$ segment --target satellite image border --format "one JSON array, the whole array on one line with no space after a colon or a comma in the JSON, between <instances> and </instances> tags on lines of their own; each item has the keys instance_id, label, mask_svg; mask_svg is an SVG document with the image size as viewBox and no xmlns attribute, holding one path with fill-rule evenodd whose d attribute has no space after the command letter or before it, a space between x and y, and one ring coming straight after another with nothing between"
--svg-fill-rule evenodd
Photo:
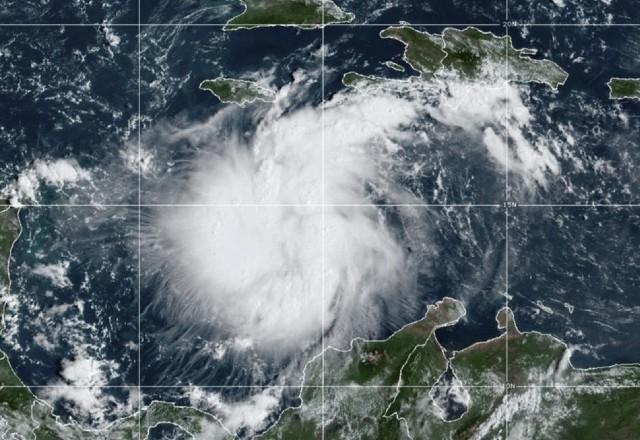
<instances>
[{"instance_id":1,"label":"satellite image border","mask_svg":"<svg viewBox=\"0 0 640 440\"><path fill-rule=\"evenodd\" d=\"M640 197L640 1L615 0L586 4L575 0L528 1L246 0L0 0L0 168L0 294L3 300L0 345L0 439L362 439L640 439Z\"/></svg>"}]
</instances>

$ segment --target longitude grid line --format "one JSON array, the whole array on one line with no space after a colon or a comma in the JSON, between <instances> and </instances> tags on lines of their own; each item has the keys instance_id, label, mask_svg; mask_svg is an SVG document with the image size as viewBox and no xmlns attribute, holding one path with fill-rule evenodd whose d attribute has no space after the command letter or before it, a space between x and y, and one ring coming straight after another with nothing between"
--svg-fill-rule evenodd
<instances>
[{"instance_id":1,"label":"longitude grid line","mask_svg":"<svg viewBox=\"0 0 640 440\"><path fill-rule=\"evenodd\" d=\"M326 170L325 153L325 25L325 10L326 4L323 0L321 8L322 25L321 28L321 47L320 49L321 59L321 153L322 205L321 211L322 241L321 253L322 257L321 270L321 332L322 330L321 339L322 348L321 363L321 370L322 374L321 379L321 439L325 440L325 330L325 308L326 268L325 264L326 254L326 190L325 172Z\"/></svg>"},{"instance_id":2,"label":"longitude grid line","mask_svg":"<svg viewBox=\"0 0 640 440\"><path fill-rule=\"evenodd\" d=\"M505 217L505 284L504 288L505 300L505 387L505 407L504 416L505 440L509 439L509 412L508 408L509 402L509 314L509 209L509 198L510 194L509 189L509 81L510 77L509 52L510 41L509 30L509 0L505 0L505 86L505 187L505 203L504 207Z\"/></svg>"},{"instance_id":3,"label":"longitude grid line","mask_svg":"<svg viewBox=\"0 0 640 440\"><path fill-rule=\"evenodd\" d=\"M138 303L138 381L138 439L142 440L142 406L143 408L141 381L141 282L141 264L142 259L141 252L141 243L142 239L141 234L141 179L142 173L141 124L142 117L141 100L141 47L142 43L141 20L141 0L138 0L138 100L137 104L138 108L138 176L138 253L138 277L137 281Z\"/></svg>"}]
</instances>

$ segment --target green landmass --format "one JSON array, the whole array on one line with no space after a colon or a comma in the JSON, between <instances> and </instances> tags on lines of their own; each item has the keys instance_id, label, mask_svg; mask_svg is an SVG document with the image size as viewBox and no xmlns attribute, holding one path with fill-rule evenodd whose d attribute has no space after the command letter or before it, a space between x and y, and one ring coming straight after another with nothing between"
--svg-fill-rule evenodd
<instances>
[{"instance_id":1,"label":"green landmass","mask_svg":"<svg viewBox=\"0 0 640 440\"><path fill-rule=\"evenodd\" d=\"M609 99L635 99L640 100L640 78L611 78L607 84L610 91Z\"/></svg>"},{"instance_id":2,"label":"green landmass","mask_svg":"<svg viewBox=\"0 0 640 440\"><path fill-rule=\"evenodd\" d=\"M440 34L433 34L419 31L409 26L393 26L380 31L380 37L399 41L405 46L403 58L413 69L420 74L420 79L427 80L437 77L454 77L469 81L495 83L507 80L507 59L509 68L508 77L511 81L527 83L541 83L556 89L566 81L568 74L556 64L549 60L531 58L535 51L528 49L514 49L510 36L497 36L489 32L485 32L473 27L463 29L447 28Z\"/></svg>"},{"instance_id":3,"label":"green landmass","mask_svg":"<svg viewBox=\"0 0 640 440\"><path fill-rule=\"evenodd\" d=\"M11 248L19 233L19 224L16 211L11 208L5 207L0 212L0 284L2 289L6 289L9 282L9 277L8 264ZM1 293L4 295L6 291L2 290Z\"/></svg>"},{"instance_id":4,"label":"green landmass","mask_svg":"<svg viewBox=\"0 0 640 440\"><path fill-rule=\"evenodd\" d=\"M386 61L384 64L391 69L400 72L404 72L405 70L405 68L401 65L392 61Z\"/></svg>"},{"instance_id":5,"label":"green landmass","mask_svg":"<svg viewBox=\"0 0 640 440\"><path fill-rule=\"evenodd\" d=\"M3 393L0 397L3 406L0 410L0 419L4 424L2 425L3 433L14 435L21 435L25 438L34 438L38 440L132 440L147 439L150 430L154 427L163 423L168 423L179 427L183 430L192 434L193 438L205 440L207 434L214 432L226 434L219 423L213 416L193 408L178 406L172 403L160 402L153 402L142 410L140 420L138 413L118 420L108 427L101 430L86 430L74 424L65 424L52 414L52 408L31 395L29 402L23 402L21 406L9 409L5 408L5 397Z\"/></svg>"},{"instance_id":6,"label":"green landmass","mask_svg":"<svg viewBox=\"0 0 640 440\"><path fill-rule=\"evenodd\" d=\"M198 438L198 434L210 433L214 429L221 432L222 427L213 416L193 408L177 406L171 403L153 401L140 412L119 420L102 430L86 430L76 424L64 423L53 414L53 409L37 397L22 383L13 370L5 353L0 351L0 438L15 439L56 440L133 440L146 439L150 429L160 423L165 422L180 426ZM10 279L8 269L8 264L11 249L20 232L20 226L18 218L18 209L6 208L0 212L0 290L4 305L8 291Z\"/></svg>"},{"instance_id":7,"label":"green landmass","mask_svg":"<svg viewBox=\"0 0 640 440\"><path fill-rule=\"evenodd\" d=\"M569 362L571 350L559 340L546 334L519 331L510 309L503 309L495 316L501 336L472 345L455 353L445 353L434 335L438 328L454 325L466 314L462 303L449 297L428 308L423 319L405 326L386 339L375 341L357 338L345 349L329 348L306 364L300 396L301 405L285 410L273 426L257 437L266 440L310 440L320 438L323 430L325 439L384 440L428 438L447 439L504 438L508 426L511 437L555 439L640 439L640 365L618 365L604 368L576 369ZM235 438L214 416L195 408L155 401L145 405L141 410L99 431L86 430L75 424L64 423L54 415L52 408L32 394L15 375L5 354L0 352L0 430L3 438L29 438L39 440L81 440L146 439L151 429L162 424L172 424L197 439ZM12 245L19 235L18 209L8 208L0 213L0 259L4 264L0 277L2 292L6 295L9 280L7 263ZM453 417L447 414L441 390L454 394L467 405L465 411Z\"/></svg>"},{"instance_id":8,"label":"green landmass","mask_svg":"<svg viewBox=\"0 0 640 440\"><path fill-rule=\"evenodd\" d=\"M220 77L210 80L203 80L198 87L202 90L211 92L215 96L223 103L233 103L242 106L248 103L254 102L258 100L266 102L272 102L275 98L275 92L264 87L260 86L253 82L242 80Z\"/></svg>"},{"instance_id":9,"label":"green landmass","mask_svg":"<svg viewBox=\"0 0 640 440\"><path fill-rule=\"evenodd\" d=\"M319 439L323 419L326 439L405 439L428 438L447 439L504 438L508 427L510 435L516 438L576 439L640 439L640 387L640 365L622 366L584 370L576 369L568 362L570 351L564 344L549 335L519 331L508 308L501 310L496 318L503 333L497 338L472 345L448 358L433 336L434 329L442 325L452 325L464 313L461 303L448 299L429 310L424 319L404 328L384 341L355 340L348 351L330 349L325 352L325 381L329 388L314 387L322 364L319 357L308 364L299 407L286 410L276 424L259 438L271 440ZM448 418L434 397L435 389L456 390L458 396L466 396L467 409L459 418ZM457 379L455 383L443 381L447 371Z\"/></svg>"},{"instance_id":10,"label":"green landmass","mask_svg":"<svg viewBox=\"0 0 640 440\"><path fill-rule=\"evenodd\" d=\"M320 355L306 365L301 397L303 404L298 408L291 408L284 412L278 423L258 438L271 440L306 439L315 439L320 437L324 393L325 431L325 439L349 438L358 439L395 439L401 432L397 420L386 415L386 410L398 392L397 385L403 383L431 386L447 368L447 360L433 335L437 328L453 324L464 315L465 311L461 303L449 297L429 308L423 319L404 327L390 337L381 341L353 340L348 351L329 348L324 352L324 383L327 388L322 388L323 361Z\"/></svg>"},{"instance_id":11,"label":"green landmass","mask_svg":"<svg viewBox=\"0 0 640 440\"><path fill-rule=\"evenodd\" d=\"M348 72L343 75L342 81L345 86L351 87L355 87L366 86L374 84L381 84L385 82L381 77L363 75L355 72Z\"/></svg>"},{"instance_id":12,"label":"green landmass","mask_svg":"<svg viewBox=\"0 0 640 440\"><path fill-rule=\"evenodd\" d=\"M403 43L405 47L403 58L415 71L420 72L426 76L432 75L442 67L441 62L448 55L443 49L443 44L441 36L425 32L421 32L407 26L400 26L386 28L380 32L380 37L385 38L394 39Z\"/></svg>"},{"instance_id":13,"label":"green landmass","mask_svg":"<svg viewBox=\"0 0 640 440\"><path fill-rule=\"evenodd\" d=\"M311 29L320 27L325 24L349 22L353 20L353 15L342 10L332 0L244 0L245 11L227 22L224 29L228 31L269 26L295 26L305 29ZM323 15L323 4L324 6L324 18Z\"/></svg>"},{"instance_id":14,"label":"green landmass","mask_svg":"<svg viewBox=\"0 0 640 440\"><path fill-rule=\"evenodd\" d=\"M142 411L141 428L142 438L147 438L147 434L151 428L162 423L170 423L178 426L183 430L193 435L194 438L199 439L206 440L208 435L212 435L214 432L219 436L228 436L230 439L234 437L227 431L222 426L218 420L210 414L192 407L183 406L179 406L172 403L154 401Z\"/></svg>"},{"instance_id":15,"label":"green landmass","mask_svg":"<svg viewBox=\"0 0 640 440\"><path fill-rule=\"evenodd\" d=\"M498 79L505 76L504 69L506 59L508 60L509 72L509 79L518 82L534 82L546 84L555 90L569 78L567 73L552 61L531 58L531 54L536 53L530 49L514 49L510 36L498 37L491 33L481 31L476 28L471 27L463 30L448 28L443 33L444 49L447 53L447 57L443 61L443 65L462 73L462 75L472 78Z\"/></svg>"}]
</instances>

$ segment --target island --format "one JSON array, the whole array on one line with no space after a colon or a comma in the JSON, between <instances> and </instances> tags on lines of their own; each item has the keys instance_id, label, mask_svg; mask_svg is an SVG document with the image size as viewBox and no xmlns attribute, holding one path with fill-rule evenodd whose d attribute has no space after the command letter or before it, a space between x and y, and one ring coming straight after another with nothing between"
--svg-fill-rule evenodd
<instances>
[{"instance_id":1,"label":"island","mask_svg":"<svg viewBox=\"0 0 640 440\"><path fill-rule=\"evenodd\" d=\"M436 77L494 84L506 80L525 83L534 82L544 84L555 90L566 82L569 74L551 60L531 58L537 51L530 49L514 49L510 36L500 36L471 27L463 29L445 28L441 34L434 34L417 30L410 26L391 26L380 31L380 37L400 41L404 46L403 60L418 73L421 80L429 80Z\"/></svg>"},{"instance_id":2,"label":"island","mask_svg":"<svg viewBox=\"0 0 640 440\"><path fill-rule=\"evenodd\" d=\"M215 96L223 103L232 103L241 106L257 101L272 102L275 98L275 92L267 88L258 85L254 82L244 80L221 77L214 78L216 79L205 80L200 83L199 88L202 90L211 92Z\"/></svg>"},{"instance_id":3,"label":"island","mask_svg":"<svg viewBox=\"0 0 640 440\"><path fill-rule=\"evenodd\" d=\"M389 68L396 71L400 72L404 72L405 70L404 66L392 61L387 61L383 64Z\"/></svg>"},{"instance_id":4,"label":"island","mask_svg":"<svg viewBox=\"0 0 640 440\"><path fill-rule=\"evenodd\" d=\"M330 0L244 0L243 4L245 9L241 14L232 18L226 23L224 30L228 31L273 26L292 26L304 29L315 29L327 24L351 22L354 18L353 14L345 12Z\"/></svg>"},{"instance_id":5,"label":"island","mask_svg":"<svg viewBox=\"0 0 640 440\"><path fill-rule=\"evenodd\" d=\"M640 78L614 78L616 77L610 79L607 85L609 88L610 93L609 95L610 99L622 100L623 99L629 99L640 100Z\"/></svg>"}]
</instances>

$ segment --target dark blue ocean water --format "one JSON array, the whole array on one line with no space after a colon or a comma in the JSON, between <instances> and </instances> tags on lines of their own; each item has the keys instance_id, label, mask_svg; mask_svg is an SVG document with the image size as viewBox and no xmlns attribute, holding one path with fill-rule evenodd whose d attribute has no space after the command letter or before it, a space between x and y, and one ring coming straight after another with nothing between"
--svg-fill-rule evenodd
<instances>
[{"instance_id":1,"label":"dark blue ocean water","mask_svg":"<svg viewBox=\"0 0 640 440\"><path fill-rule=\"evenodd\" d=\"M39 386L65 384L64 378L60 376L63 361L85 357L118 362L102 385L137 384L137 258L131 243L137 236L136 219L125 209L63 208L47 208L24 209L20 215L23 231L13 250L10 266L12 277L12 291L19 304L17 308L9 307L5 314L10 323L17 317L17 326L10 325L10 332L17 331L15 338L2 341L2 350L7 351L19 376L26 384ZM41 274L37 267L62 264L67 263L63 282L57 282Z\"/></svg>"},{"instance_id":2,"label":"dark blue ocean water","mask_svg":"<svg viewBox=\"0 0 640 440\"><path fill-rule=\"evenodd\" d=\"M203 350L209 343L227 337L205 323L177 324L152 305L163 286L157 276L142 269L142 347L138 347L137 208L112 210L39 208L21 212L24 231L12 256L13 293L22 299L14 311L20 324L15 337L1 342L20 377L28 384L48 385L60 381L62 359L73 359L80 344L100 359L117 362L107 384L137 385L139 349L142 385L211 385L266 384L281 381L279 366L258 359L232 358L219 363ZM1 65L0 162L4 184L34 159L73 158L97 175L93 187L61 192L44 190L42 202L138 202L137 176L125 170L118 154L124 144L137 141L137 27L114 27L119 45L110 44L102 27L64 27L0 28ZM510 304L521 329L548 332L582 348L573 358L577 366L590 366L639 361L637 340L640 305L636 251L640 234L636 207L619 209L520 207L511 210L508 247ZM509 31L517 47L535 47L570 73L569 81L556 93L541 85L532 85L522 97L535 119L526 135L531 141L564 139L563 130L572 132L574 143L560 142L557 149L562 172L534 194L522 191L517 179L512 179L509 200L521 203L637 203L640 191L638 142L640 103L610 101L605 83L612 76L634 76L640 71L638 30L609 27L530 27ZM180 127L203 121L224 107L211 95L196 88L201 80L218 76L241 77L272 67L277 88L289 83L295 71L318 69L322 32L277 28L225 33L218 27L144 27L142 30L141 100L143 144L166 164L192 160L198 149L181 143L168 147L155 127L168 121ZM448 349L459 349L497 334L494 315L504 303L506 260L504 210L500 208L433 208L425 208L421 215L430 228L434 258L422 267L414 289L424 307L447 295L464 301L468 314L458 325L437 331L439 341ZM441 136L436 143L411 146L408 154L422 153L433 159L421 178L405 183L427 203L503 203L505 177L487 155L479 140L426 119ZM401 44L378 38L379 27L334 27L326 29L325 99L342 90L341 75L348 70L403 79L413 74L401 59ZM502 21L503 2L402 5L375 16L376 6L342 2L344 7L353 7L358 21L386 22L399 19L427 23L458 22L489 23ZM94 3L84 13L53 3L37 12L33 6L0 9L5 21L100 21L106 17L121 22L137 21L137 9L126 2L107 8ZM157 22L224 20L238 12L237 2L144 2L142 21ZM162 202L173 171L168 167L142 181L142 202ZM52 264L68 260L70 286L58 287L31 272L36 264ZM514 15L544 21L550 12L527 2L512 2ZM425 310L385 321L378 337L386 336L408 321L420 318ZM318 105L323 99L320 80L299 105ZM612 4L622 21L634 18L633 2ZM432 196L439 169L449 170L444 195ZM400 237L404 229L392 209L384 213ZM237 124L251 131L255 122L249 108ZM381 63L391 59L407 67L406 73L393 72ZM55 344L47 349L33 337L46 334ZM180 398L167 390L153 394L154 398ZM503 27L483 28L503 34ZM431 32L440 32L442 27L424 27ZM75 304L84 301L82 314ZM249 367L259 365L259 376ZM144 209L143 220L152 213Z\"/></svg>"}]
</instances>

